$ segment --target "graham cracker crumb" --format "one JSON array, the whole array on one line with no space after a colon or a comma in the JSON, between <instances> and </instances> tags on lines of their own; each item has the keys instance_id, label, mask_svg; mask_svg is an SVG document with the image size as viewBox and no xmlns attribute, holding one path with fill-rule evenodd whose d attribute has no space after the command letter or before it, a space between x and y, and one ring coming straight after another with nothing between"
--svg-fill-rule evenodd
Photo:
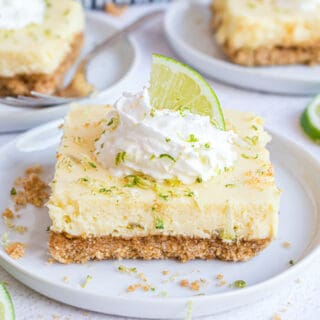
<instances>
[{"instance_id":1,"label":"graham cracker crumb","mask_svg":"<svg viewBox=\"0 0 320 320\"><path fill-rule=\"evenodd\" d=\"M48 261L47 259L48 264L53 264L55 261L56 260L52 258L48 258Z\"/></svg>"},{"instance_id":2,"label":"graham cracker crumb","mask_svg":"<svg viewBox=\"0 0 320 320\"><path fill-rule=\"evenodd\" d=\"M190 288L194 291L199 291L200 287L200 282L199 280L195 280L197 281L193 281L190 285Z\"/></svg>"},{"instance_id":3,"label":"graham cracker crumb","mask_svg":"<svg viewBox=\"0 0 320 320\"><path fill-rule=\"evenodd\" d=\"M272 318L272 320L281 320L281 316L280 318L279 314L275 313Z\"/></svg>"},{"instance_id":4,"label":"graham cracker crumb","mask_svg":"<svg viewBox=\"0 0 320 320\"><path fill-rule=\"evenodd\" d=\"M47 184L42 180L40 176L42 172L42 167L38 165L31 167L27 168L25 172L25 177L20 177L16 179L15 184L18 187L22 188L24 190L20 190L13 196L12 196L15 207L17 211L25 207L28 203L32 204L37 207L42 207L47 201L49 197L49 188Z\"/></svg>"},{"instance_id":5,"label":"graham cracker crumb","mask_svg":"<svg viewBox=\"0 0 320 320\"><path fill-rule=\"evenodd\" d=\"M189 287L189 281L186 279L182 279L180 282L180 286L184 288L187 287Z\"/></svg>"},{"instance_id":6,"label":"graham cracker crumb","mask_svg":"<svg viewBox=\"0 0 320 320\"><path fill-rule=\"evenodd\" d=\"M282 244L284 248L290 248L291 247L291 243L286 241L287 242L285 242Z\"/></svg>"},{"instance_id":7,"label":"graham cracker crumb","mask_svg":"<svg viewBox=\"0 0 320 320\"><path fill-rule=\"evenodd\" d=\"M42 173L42 169L41 165L37 165L39 164L32 166L27 168L25 171L25 175L27 176L31 174L36 174L38 175Z\"/></svg>"},{"instance_id":8,"label":"graham cracker crumb","mask_svg":"<svg viewBox=\"0 0 320 320\"><path fill-rule=\"evenodd\" d=\"M9 219L14 219L14 214L11 209L7 208L3 211L2 216L3 217Z\"/></svg>"},{"instance_id":9,"label":"graham cracker crumb","mask_svg":"<svg viewBox=\"0 0 320 320\"><path fill-rule=\"evenodd\" d=\"M168 275L169 273L169 271L167 270L163 270L162 273L162 275Z\"/></svg>"},{"instance_id":10,"label":"graham cracker crumb","mask_svg":"<svg viewBox=\"0 0 320 320\"><path fill-rule=\"evenodd\" d=\"M147 282L147 278L144 273L139 273L138 276L138 278L144 282Z\"/></svg>"},{"instance_id":11,"label":"graham cracker crumb","mask_svg":"<svg viewBox=\"0 0 320 320\"><path fill-rule=\"evenodd\" d=\"M109 2L107 3L106 3L104 8L105 12L113 16L120 16L127 10L128 6L124 5L117 5L113 3Z\"/></svg>"},{"instance_id":12,"label":"graham cracker crumb","mask_svg":"<svg viewBox=\"0 0 320 320\"><path fill-rule=\"evenodd\" d=\"M25 246L23 243L19 242L15 242L6 246L5 249L6 253L12 258L17 260L23 257L25 253Z\"/></svg>"},{"instance_id":13,"label":"graham cracker crumb","mask_svg":"<svg viewBox=\"0 0 320 320\"><path fill-rule=\"evenodd\" d=\"M136 285L130 285L129 287L128 285L127 292L132 292L136 291Z\"/></svg>"},{"instance_id":14,"label":"graham cracker crumb","mask_svg":"<svg viewBox=\"0 0 320 320\"><path fill-rule=\"evenodd\" d=\"M66 275L65 277L64 275L63 280L65 283L69 283L69 279Z\"/></svg>"},{"instance_id":15,"label":"graham cracker crumb","mask_svg":"<svg viewBox=\"0 0 320 320\"><path fill-rule=\"evenodd\" d=\"M224 277L224 275L222 274L218 274L216 277L217 280L222 280Z\"/></svg>"}]
</instances>

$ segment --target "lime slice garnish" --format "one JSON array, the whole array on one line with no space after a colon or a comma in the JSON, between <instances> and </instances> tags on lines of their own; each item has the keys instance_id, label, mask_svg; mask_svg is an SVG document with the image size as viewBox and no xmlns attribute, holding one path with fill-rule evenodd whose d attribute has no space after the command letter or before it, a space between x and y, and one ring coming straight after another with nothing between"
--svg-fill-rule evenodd
<instances>
[{"instance_id":1,"label":"lime slice garnish","mask_svg":"<svg viewBox=\"0 0 320 320\"><path fill-rule=\"evenodd\" d=\"M14 320L15 318L14 306L13 305L12 300L8 291L5 286L1 282L0 285L0 319L3 320Z\"/></svg>"},{"instance_id":2,"label":"lime slice garnish","mask_svg":"<svg viewBox=\"0 0 320 320\"><path fill-rule=\"evenodd\" d=\"M157 54L153 54L150 82L149 94L152 107L156 109L161 109L165 108L176 111L190 110L192 112L197 114L209 116L213 124L221 130L225 130L225 124L223 115L219 101L213 89L199 73L190 67L174 59Z\"/></svg>"},{"instance_id":3,"label":"lime slice garnish","mask_svg":"<svg viewBox=\"0 0 320 320\"><path fill-rule=\"evenodd\" d=\"M320 140L320 95L317 95L309 104L303 113L301 119L301 124L304 130L312 139L316 140Z\"/></svg>"}]
</instances>

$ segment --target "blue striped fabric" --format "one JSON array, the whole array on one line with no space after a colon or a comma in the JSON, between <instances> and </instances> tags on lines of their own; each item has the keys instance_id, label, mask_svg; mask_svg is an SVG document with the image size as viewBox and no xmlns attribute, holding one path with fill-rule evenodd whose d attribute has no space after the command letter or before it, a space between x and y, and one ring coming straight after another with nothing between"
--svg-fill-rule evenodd
<instances>
[{"instance_id":1,"label":"blue striped fabric","mask_svg":"<svg viewBox=\"0 0 320 320\"><path fill-rule=\"evenodd\" d=\"M94 9L102 9L107 2L112 2L116 4L127 5L138 4L155 3L168 2L171 0L80 0L85 8Z\"/></svg>"}]
</instances>

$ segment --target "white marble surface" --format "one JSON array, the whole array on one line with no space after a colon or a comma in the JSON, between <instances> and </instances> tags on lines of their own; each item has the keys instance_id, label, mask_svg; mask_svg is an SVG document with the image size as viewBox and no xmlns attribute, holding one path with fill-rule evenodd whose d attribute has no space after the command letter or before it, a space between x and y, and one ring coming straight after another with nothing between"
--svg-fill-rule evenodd
<instances>
[{"instance_id":1,"label":"white marble surface","mask_svg":"<svg viewBox=\"0 0 320 320\"><path fill-rule=\"evenodd\" d=\"M316 157L320 159L320 146L313 143L303 133L299 124L299 116L311 97L300 97L273 95L247 91L222 84L215 81L210 81L217 93L223 106L236 109L256 112L266 119L266 125L301 145L303 152L310 152ZM313 262L297 280L290 283L274 292L273 296L253 305L234 310L228 313L201 319L230 320L236 319L241 320L259 319L264 320L272 319L276 312L282 319L299 320L313 320L320 319L320 255ZM14 301L17 319L58 319L63 320L80 319L122 319L115 317L103 315L74 308L48 299L31 290L18 282L0 268L0 280L8 282L10 291ZM175 56L166 43L161 26L161 18L146 25L133 35L139 43L139 61L138 66L133 76L127 80L127 84L124 89L128 91L138 90L148 80L148 70L150 63L150 54L154 52ZM125 15L120 18L110 18L121 27L150 8L142 7L128 10ZM0 139L0 146L13 138L18 134L1 134ZM232 300L229 307L232 308Z\"/></svg>"}]
</instances>

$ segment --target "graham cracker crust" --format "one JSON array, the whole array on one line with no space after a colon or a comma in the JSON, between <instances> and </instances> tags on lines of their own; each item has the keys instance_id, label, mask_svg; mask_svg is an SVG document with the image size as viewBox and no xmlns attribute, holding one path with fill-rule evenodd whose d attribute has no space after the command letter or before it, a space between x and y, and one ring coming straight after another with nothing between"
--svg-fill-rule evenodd
<instances>
[{"instance_id":1,"label":"graham cracker crust","mask_svg":"<svg viewBox=\"0 0 320 320\"><path fill-rule=\"evenodd\" d=\"M234 63L246 66L262 66L300 64L312 65L320 63L320 43L313 46L300 46L284 47L280 46L272 47L261 47L254 49L249 49L245 48L241 49L234 49L227 45L227 44L223 46L223 51L229 58Z\"/></svg>"},{"instance_id":2,"label":"graham cracker crust","mask_svg":"<svg viewBox=\"0 0 320 320\"><path fill-rule=\"evenodd\" d=\"M225 55L233 62L240 65L249 66L263 66L280 65L301 64L312 65L320 63L320 41L315 43L298 46L283 46L279 45L275 46L262 46L254 49L246 48L235 48L226 41L222 46L222 49ZM222 22L222 18L213 5L210 5L212 14L211 25L214 32L217 32Z\"/></svg>"},{"instance_id":3,"label":"graham cracker crust","mask_svg":"<svg viewBox=\"0 0 320 320\"><path fill-rule=\"evenodd\" d=\"M218 259L228 261L246 261L253 257L270 243L271 238L252 240L243 240L236 242L225 242L216 236L210 239L205 239L186 237L156 235L140 237L125 238L109 236L93 237L73 237L63 233L57 233L50 230L49 243L49 252L54 259L62 263L85 263L90 260L117 259L141 259L145 260L158 259L177 259L183 262L193 259Z\"/></svg>"},{"instance_id":4,"label":"graham cracker crust","mask_svg":"<svg viewBox=\"0 0 320 320\"><path fill-rule=\"evenodd\" d=\"M83 43L84 37L84 33L79 33L75 35L71 45L71 49L59 66L53 73L49 75L45 74L20 74L13 77L0 77L0 96L11 96L24 95L28 96L32 90L42 93L50 94L55 92L60 85L63 80L65 74L77 58L81 50Z\"/></svg>"}]
</instances>

